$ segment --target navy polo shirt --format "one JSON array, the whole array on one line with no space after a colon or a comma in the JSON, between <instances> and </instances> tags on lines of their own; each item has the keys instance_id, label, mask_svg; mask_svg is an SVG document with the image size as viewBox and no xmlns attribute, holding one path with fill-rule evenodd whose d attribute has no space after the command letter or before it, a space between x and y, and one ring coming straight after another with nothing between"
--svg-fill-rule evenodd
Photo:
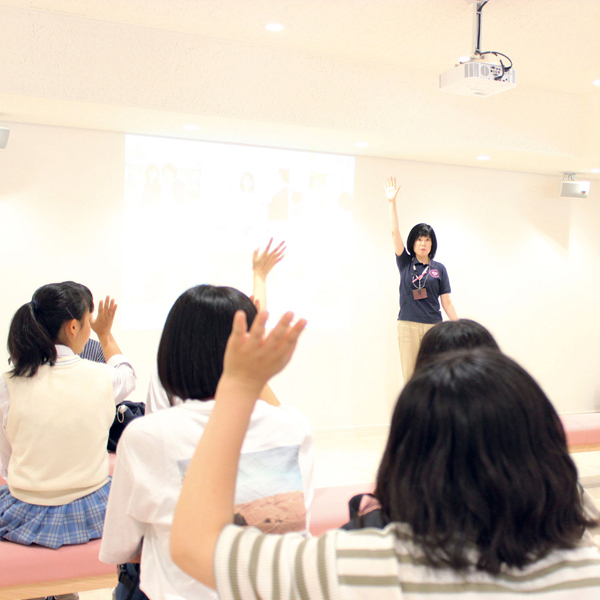
<instances>
[{"instance_id":1,"label":"navy polo shirt","mask_svg":"<svg viewBox=\"0 0 600 600\"><path fill-rule=\"evenodd\" d=\"M417 287L411 283L414 276L421 276L426 266L415 258L414 261L405 249L401 255L396 257L396 261L400 274L400 305L399 320L430 324L434 324L442 321L442 315L440 309L439 296L451 292L450 283L446 269L442 263L431 259L429 273L423 278L425 282L424 286L427 291L427 298L415 301L412 290Z\"/></svg>"}]
</instances>

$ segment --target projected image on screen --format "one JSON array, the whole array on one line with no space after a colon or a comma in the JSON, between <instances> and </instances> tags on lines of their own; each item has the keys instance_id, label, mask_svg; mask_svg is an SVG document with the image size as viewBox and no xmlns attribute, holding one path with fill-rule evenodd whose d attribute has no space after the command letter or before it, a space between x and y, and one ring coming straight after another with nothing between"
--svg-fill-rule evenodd
<instances>
[{"instance_id":1,"label":"projected image on screen","mask_svg":"<svg viewBox=\"0 0 600 600\"><path fill-rule=\"evenodd\" d=\"M269 310L273 316L290 309L310 319L313 327L343 328L347 326L353 223L354 157L194 141L127 135L126 139L123 294L121 324L126 329L161 329L173 301L187 288L202 283L235 286L251 294L251 255L256 246L264 247L270 236L287 244L286 256L269 281Z\"/></svg>"}]
</instances>

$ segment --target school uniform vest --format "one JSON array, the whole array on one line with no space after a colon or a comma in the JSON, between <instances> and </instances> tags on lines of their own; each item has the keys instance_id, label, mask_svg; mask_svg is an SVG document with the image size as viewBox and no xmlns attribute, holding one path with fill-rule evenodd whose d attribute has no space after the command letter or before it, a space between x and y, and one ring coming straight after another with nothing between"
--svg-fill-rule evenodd
<instances>
[{"instance_id":1,"label":"school uniform vest","mask_svg":"<svg viewBox=\"0 0 600 600\"><path fill-rule=\"evenodd\" d=\"M109 430L115 416L115 406L110 366L80 359L77 355L58 358L54 366L42 365L34 377L12 377L8 374L4 375L10 399L6 431L12 448L7 481L11 494L16 498L26 503L51 506L66 504L91 493L105 485L109 478L109 460L106 448Z\"/></svg>"}]
</instances>

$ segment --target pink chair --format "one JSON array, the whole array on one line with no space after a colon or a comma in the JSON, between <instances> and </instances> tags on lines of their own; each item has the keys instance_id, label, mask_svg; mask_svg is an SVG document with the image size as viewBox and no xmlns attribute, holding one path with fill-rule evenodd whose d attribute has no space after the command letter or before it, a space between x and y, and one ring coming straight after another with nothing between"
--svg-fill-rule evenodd
<instances>
[{"instance_id":1,"label":"pink chair","mask_svg":"<svg viewBox=\"0 0 600 600\"><path fill-rule=\"evenodd\" d=\"M98 559L101 541L98 539L85 544L64 546L58 549L51 549L36 545L26 546L6 541L0 541L0 600L19 600L23 598L31 598L115 587L117 583L116 566L103 564ZM110 472L113 473L116 455L110 454ZM7 483L0 475L0 485Z\"/></svg>"}]
</instances>

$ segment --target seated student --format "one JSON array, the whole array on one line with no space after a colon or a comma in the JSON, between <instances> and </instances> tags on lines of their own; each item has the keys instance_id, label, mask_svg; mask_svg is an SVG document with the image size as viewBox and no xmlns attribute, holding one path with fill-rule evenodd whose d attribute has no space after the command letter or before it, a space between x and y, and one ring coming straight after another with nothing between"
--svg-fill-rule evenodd
<instances>
[{"instance_id":1,"label":"seated student","mask_svg":"<svg viewBox=\"0 0 600 600\"><path fill-rule=\"evenodd\" d=\"M415 365L416 370L443 352L480 348L487 348L493 350L500 351L498 344L490 332L482 325L475 321L465 318L452 321L444 321L437 324L426 332L419 347Z\"/></svg>"},{"instance_id":2,"label":"seated student","mask_svg":"<svg viewBox=\"0 0 600 600\"><path fill-rule=\"evenodd\" d=\"M3 475L8 484L0 487L0 537L25 545L34 544L57 548L64 544L77 544L101 537L105 509L110 486L109 459L106 448L109 430L115 416L115 404L124 399L135 387L135 375L132 367L121 353L111 331L117 305L108 297L99 306L97 319L92 319L94 304L90 289L80 284L69 281L41 286L34 294L32 300L18 309L11 322L8 339L8 348L13 368L0 379L0 454ZM90 335L90 327L98 334L108 365L83 360L78 357Z\"/></svg>"},{"instance_id":3,"label":"seated student","mask_svg":"<svg viewBox=\"0 0 600 600\"><path fill-rule=\"evenodd\" d=\"M171 560L169 549L171 522L188 464L213 410L216 388L223 369L223 357L236 311L242 310L251 323L257 311L250 298L234 288L200 285L187 291L176 301L167 318L158 350L158 371L161 383L169 395L186 399L182 404L146 416L131 423L120 439L99 560L113 565L130 562L141 554L140 590L153 600L168 598L214 598L213 592L180 570ZM257 525L265 532L307 531L307 515L312 496L313 441L309 423L297 409L257 401L251 416L240 461L234 510L236 523Z\"/></svg>"},{"instance_id":4,"label":"seated student","mask_svg":"<svg viewBox=\"0 0 600 600\"><path fill-rule=\"evenodd\" d=\"M577 486L577 470L569 455L560 419L542 390L520 366L497 351L479 349L442 354L414 374L401 393L392 418L389 437L378 474L375 494L389 523L385 529L335 530L308 541L294 534L272 535L234 525L233 502L238 456L259 389L289 361L304 322L291 326L292 313L286 314L270 334L264 338L265 314L261 313L247 334L244 314L237 313L225 357L223 374L217 389L214 410L189 467L172 525L171 548L173 559L186 573L218 591L221 600L298 597L316 599L360 598L431 599L452 597L528 598L560 600L597 600L600 587L600 549L581 538L587 524Z\"/></svg>"},{"instance_id":5,"label":"seated student","mask_svg":"<svg viewBox=\"0 0 600 600\"><path fill-rule=\"evenodd\" d=\"M286 248L283 241L271 251L272 237L262 253L259 248L254 250L252 259L253 281L253 294L252 298L259 309L266 310L267 306L266 280L273 267L283 259ZM160 382L157 369L152 370L146 401L146 414L148 414L180 404L182 400L175 396L169 397ZM279 402L268 385L261 393L261 399L275 406L279 406Z\"/></svg>"}]
</instances>

